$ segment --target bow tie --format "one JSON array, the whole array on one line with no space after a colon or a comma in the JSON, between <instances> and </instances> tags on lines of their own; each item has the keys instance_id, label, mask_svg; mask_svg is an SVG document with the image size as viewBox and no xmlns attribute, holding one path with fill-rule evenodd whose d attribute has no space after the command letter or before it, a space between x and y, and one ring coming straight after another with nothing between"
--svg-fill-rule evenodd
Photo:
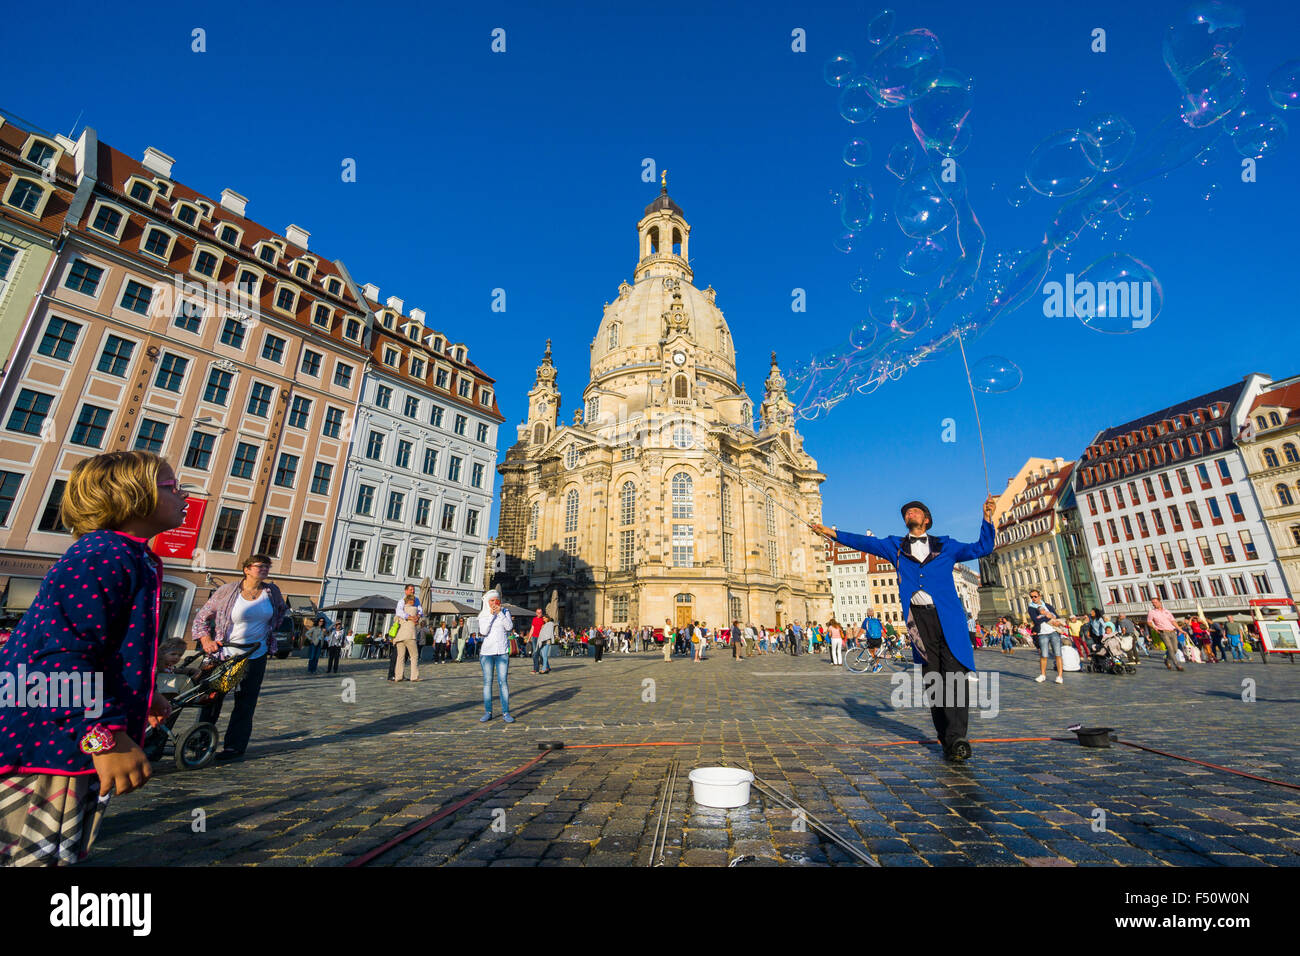
<instances>
[{"instance_id":1,"label":"bow tie","mask_svg":"<svg viewBox=\"0 0 1300 956\"><path fill-rule=\"evenodd\" d=\"M918 543L916 542L924 543L928 541L928 536L922 536L918 537L909 535L908 539L909 543Z\"/></svg>"}]
</instances>

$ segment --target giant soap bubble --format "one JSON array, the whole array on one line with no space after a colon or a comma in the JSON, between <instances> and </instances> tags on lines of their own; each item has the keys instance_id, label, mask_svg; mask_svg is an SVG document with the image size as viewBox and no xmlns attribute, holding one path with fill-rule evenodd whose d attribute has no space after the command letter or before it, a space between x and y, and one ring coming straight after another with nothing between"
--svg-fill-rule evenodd
<instances>
[{"instance_id":1,"label":"giant soap bubble","mask_svg":"<svg viewBox=\"0 0 1300 956\"><path fill-rule=\"evenodd\" d=\"M1246 76L1240 63L1231 56L1210 58L1194 69L1180 85L1183 94L1181 113L1184 122L1190 127L1199 128L1210 126L1237 107L1246 96Z\"/></svg>"},{"instance_id":2,"label":"giant soap bubble","mask_svg":"<svg viewBox=\"0 0 1300 956\"><path fill-rule=\"evenodd\" d=\"M839 51L823 66L823 77L829 86L841 88L850 82L856 71L856 61L851 53Z\"/></svg>"},{"instance_id":3,"label":"giant soap bubble","mask_svg":"<svg viewBox=\"0 0 1300 956\"><path fill-rule=\"evenodd\" d=\"M899 186L895 202L895 218L900 229L911 238L921 238L933 235L951 223L955 215L953 204L934 170L926 168L910 177Z\"/></svg>"},{"instance_id":4,"label":"giant soap bubble","mask_svg":"<svg viewBox=\"0 0 1300 956\"><path fill-rule=\"evenodd\" d=\"M877 45L883 44L892 34L894 25L895 13L890 9L884 9L869 22L867 29L867 37L870 43Z\"/></svg>"},{"instance_id":5,"label":"giant soap bubble","mask_svg":"<svg viewBox=\"0 0 1300 956\"><path fill-rule=\"evenodd\" d=\"M853 124L859 124L867 121L876 111L878 106L873 87L869 80L859 77L844 86L840 94L839 107L841 116L847 121Z\"/></svg>"},{"instance_id":6,"label":"giant soap bubble","mask_svg":"<svg viewBox=\"0 0 1300 956\"><path fill-rule=\"evenodd\" d=\"M1300 107L1300 59L1288 61L1280 65L1268 76L1267 87L1270 100L1274 105L1285 110Z\"/></svg>"},{"instance_id":7,"label":"giant soap bubble","mask_svg":"<svg viewBox=\"0 0 1300 956\"><path fill-rule=\"evenodd\" d=\"M1132 152L1136 141L1136 134L1131 124L1123 117L1117 114L1101 114L1090 119L1080 130L1084 135L1082 147L1086 159L1094 169L1104 172L1115 170L1124 163Z\"/></svg>"}]
</instances>

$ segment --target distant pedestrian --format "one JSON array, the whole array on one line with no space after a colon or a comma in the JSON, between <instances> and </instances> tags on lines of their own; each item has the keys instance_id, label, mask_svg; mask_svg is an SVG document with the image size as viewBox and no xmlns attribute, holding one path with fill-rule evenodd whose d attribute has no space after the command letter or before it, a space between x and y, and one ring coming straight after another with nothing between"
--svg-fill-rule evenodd
<instances>
[{"instance_id":1,"label":"distant pedestrian","mask_svg":"<svg viewBox=\"0 0 1300 956\"><path fill-rule=\"evenodd\" d=\"M339 673L339 661L345 640L344 629L341 623L336 625L328 637L326 650L328 655L326 673Z\"/></svg>"},{"instance_id":2,"label":"distant pedestrian","mask_svg":"<svg viewBox=\"0 0 1300 956\"><path fill-rule=\"evenodd\" d=\"M307 669L308 673L316 673L321 653L327 642L327 637L324 618L317 618L313 627L306 631L305 638L308 643L308 662Z\"/></svg>"},{"instance_id":3,"label":"distant pedestrian","mask_svg":"<svg viewBox=\"0 0 1300 956\"><path fill-rule=\"evenodd\" d=\"M499 693L503 720L507 723L516 722L509 710L508 672L509 666L509 636L513 629L513 621L509 611L503 608L499 592L492 590L484 594L484 606L478 616L477 629L481 638L480 663L482 669L484 713L479 722L491 721L492 715L492 679L495 672Z\"/></svg>"},{"instance_id":4,"label":"distant pedestrian","mask_svg":"<svg viewBox=\"0 0 1300 956\"><path fill-rule=\"evenodd\" d=\"M1178 627L1172 614L1164 608L1162 600L1157 597L1152 600L1152 607L1147 616L1147 622L1152 632L1158 634L1164 645L1166 655L1165 660L1166 668L1170 670L1175 668L1179 671L1184 671L1183 665L1177 661L1178 643L1176 637Z\"/></svg>"}]
</instances>

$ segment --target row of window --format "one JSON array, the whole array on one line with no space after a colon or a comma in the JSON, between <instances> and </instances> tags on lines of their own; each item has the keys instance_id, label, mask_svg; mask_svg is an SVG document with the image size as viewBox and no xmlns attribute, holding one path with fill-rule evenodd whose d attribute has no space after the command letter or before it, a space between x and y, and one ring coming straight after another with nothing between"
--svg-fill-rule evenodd
<instances>
[{"instance_id":1,"label":"row of window","mask_svg":"<svg viewBox=\"0 0 1300 956\"><path fill-rule=\"evenodd\" d=\"M455 393L468 402L474 402L474 378L462 372L457 372ZM385 346L382 351L382 363L391 368L400 369L402 362L402 352L394 346ZM451 392L451 370L440 367L435 367L433 386L442 390ZM411 376L421 380L425 380L426 364L423 358L411 354L408 361L408 371ZM492 390L483 386L479 392L478 403L490 408L492 400Z\"/></svg>"},{"instance_id":2,"label":"row of window","mask_svg":"<svg viewBox=\"0 0 1300 956\"><path fill-rule=\"evenodd\" d=\"M1224 443L1222 428L1211 428L1204 433L1205 441L1197 433L1181 438L1175 438L1164 444L1142 449L1121 458L1094 466L1081 468L1079 472L1083 484L1087 486L1118 478L1163 465L1168 461L1175 461L1213 452L1222 448ZM1093 457L1090 449L1088 457Z\"/></svg>"},{"instance_id":3,"label":"row of window","mask_svg":"<svg viewBox=\"0 0 1300 956\"><path fill-rule=\"evenodd\" d=\"M1208 592L1205 583L1198 578L1190 579L1185 585L1182 581L1158 582L1153 585L1143 584L1109 587L1107 604L1150 602L1155 596L1163 600L1186 600L1190 597L1194 599L1202 599L1208 596L1223 597L1229 594L1245 597L1253 593L1248 589L1246 575L1227 575L1227 584L1222 576L1213 575L1207 576ZM1274 593L1267 572L1260 572L1250 575L1254 588L1254 594L1264 596Z\"/></svg>"},{"instance_id":4,"label":"row of window","mask_svg":"<svg viewBox=\"0 0 1300 956\"><path fill-rule=\"evenodd\" d=\"M385 463L385 446L389 436L383 432L372 430L368 435L364 457L374 462ZM403 469L410 469L415 442L404 439L396 440L392 466ZM431 477L437 477L438 459L442 449L425 448L421 468L422 473ZM445 479L458 484L462 479L463 457L449 454ZM482 489L486 472L485 464L471 461L469 482L472 487Z\"/></svg>"},{"instance_id":5,"label":"row of window","mask_svg":"<svg viewBox=\"0 0 1300 956\"><path fill-rule=\"evenodd\" d=\"M1136 519L1138 531L1142 538L1150 537L1152 526L1158 536L1167 533L1164 519L1160 508L1150 510L1151 520L1149 525L1145 512L1134 512L1132 518ZM1213 525L1222 524L1224 520L1221 506L1216 496L1209 496L1204 500ZM1185 504L1192 529L1201 528L1204 523L1199 505L1196 500L1187 500ZM1239 496L1235 493L1229 493L1226 497L1227 506L1234 521L1241 521L1245 519ZM1181 532L1184 528L1181 510L1176 503L1166 507L1173 532ZM1120 519L1126 540L1134 540L1133 521L1129 515L1121 515ZM1114 518L1104 520L1112 544L1119 542L1118 527ZM1105 545L1102 521L1095 521L1094 533L1097 545ZM1286 490L1286 485L1278 485L1280 489Z\"/></svg>"},{"instance_id":6,"label":"row of window","mask_svg":"<svg viewBox=\"0 0 1300 956\"><path fill-rule=\"evenodd\" d=\"M1111 509L1109 493L1113 491L1117 509L1125 508L1124 486L1117 485L1110 489L1101 489L1098 493L1089 492L1086 497L1091 516L1097 515L1097 498L1101 501L1102 509L1108 513ZM1212 483L1208 465L1204 461L1194 466L1201 489L1211 488ZM1227 484L1233 479L1227 458L1220 458L1214 462L1221 484ZM1174 473L1178 479L1180 491L1189 495L1193 489L1188 470L1184 467L1176 469ZM1160 482L1163 498L1173 497L1174 492L1169 471L1156 476ZM1151 503L1157 499L1152 475L1142 478L1146 500ZM1127 503L1137 506L1140 502L1137 482L1130 479L1127 483L1129 497Z\"/></svg>"},{"instance_id":7,"label":"row of window","mask_svg":"<svg viewBox=\"0 0 1300 956\"><path fill-rule=\"evenodd\" d=\"M1100 552L1105 576L1112 577L1116 568L1120 577L1129 574L1130 563L1134 574L1144 573L1143 559L1136 547L1129 547L1127 560L1123 549L1114 549L1115 562L1112 566L1110 552ZM1224 563L1235 563L1238 559L1232 536L1226 532L1216 534L1219 554ZM1243 529L1238 532L1238 539L1241 545L1243 558L1249 561L1258 560L1258 552L1250 532ZM1208 536L1197 536L1196 541L1202 564L1209 567L1217 562ZM1188 539L1178 539L1176 543L1183 568L1194 568L1196 564L1191 546ZM1166 541L1160 544L1160 554L1165 570L1177 570L1173 545ZM1144 545L1145 569L1153 572L1159 570L1155 545Z\"/></svg>"},{"instance_id":8,"label":"row of window","mask_svg":"<svg viewBox=\"0 0 1300 956\"><path fill-rule=\"evenodd\" d=\"M403 398L403 415L414 421L419 421L421 417L421 399L415 396L408 395ZM375 398L375 406L392 411L393 390L389 385L377 384ZM429 424L442 429L444 418L444 407L431 402ZM465 437L468 421L467 416L457 413L454 417L452 430L456 435ZM489 426L479 421L476 425L476 439L479 443L487 444L489 440Z\"/></svg>"},{"instance_id":9,"label":"row of window","mask_svg":"<svg viewBox=\"0 0 1300 956\"><path fill-rule=\"evenodd\" d=\"M370 542L355 538L349 540L345 561L345 569L350 572L366 572L366 557ZM378 552L377 567L373 573L383 576L394 576L398 545L393 543L381 543ZM418 579L425 574L426 548L412 547L408 551L404 579ZM451 552L437 551L431 578L440 582L449 582L452 557ZM474 584L474 556L462 556L459 571L459 582L463 584Z\"/></svg>"},{"instance_id":10,"label":"row of window","mask_svg":"<svg viewBox=\"0 0 1300 956\"><path fill-rule=\"evenodd\" d=\"M363 482L358 484L358 491L354 511L357 516L374 517L378 487ZM408 496L407 492L390 490L384 515L386 520L399 523L403 521ZM432 515L433 501L430 497L416 496L415 501L414 524L419 527L432 527ZM439 520L438 529L445 532L456 532L459 505L444 502ZM464 535L476 538L479 532L480 510L467 507L464 525Z\"/></svg>"},{"instance_id":11,"label":"row of window","mask_svg":"<svg viewBox=\"0 0 1300 956\"><path fill-rule=\"evenodd\" d=\"M1288 463L1300 463L1300 452L1295 444L1291 442L1287 442L1282 445L1284 459ZM1277 453L1272 447L1265 447L1262 451L1262 457L1265 467L1272 468L1278 467L1281 463Z\"/></svg>"}]
</instances>

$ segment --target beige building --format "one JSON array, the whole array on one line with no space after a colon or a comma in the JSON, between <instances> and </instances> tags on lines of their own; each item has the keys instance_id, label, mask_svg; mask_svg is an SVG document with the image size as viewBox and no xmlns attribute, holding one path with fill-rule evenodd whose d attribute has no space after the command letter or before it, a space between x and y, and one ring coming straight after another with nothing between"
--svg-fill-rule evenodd
<instances>
[{"instance_id":1,"label":"beige building","mask_svg":"<svg viewBox=\"0 0 1300 956\"><path fill-rule=\"evenodd\" d=\"M978 618L981 608L979 590L980 576L964 564L956 564L953 571L954 583L960 600L968 615Z\"/></svg>"},{"instance_id":2,"label":"beige building","mask_svg":"<svg viewBox=\"0 0 1300 956\"><path fill-rule=\"evenodd\" d=\"M1300 600L1300 375L1277 382L1256 398L1248 413L1253 440L1249 442L1244 434L1239 441L1248 476L1255 490L1283 575L1285 587L1291 600Z\"/></svg>"},{"instance_id":3,"label":"beige building","mask_svg":"<svg viewBox=\"0 0 1300 956\"><path fill-rule=\"evenodd\" d=\"M559 422L560 396L549 342L529 397L528 417L498 471L504 476L499 537L506 570L494 578L514 603L555 608L564 624L654 624L702 620L719 627L732 619L769 625L826 618L831 608L825 549L803 521L820 521L822 472L804 449L774 352L756 430L752 401L737 378L735 347L712 288L697 289L688 253L690 227L665 187L637 224L639 256L632 282L621 282L615 302L607 303L590 352L590 379L571 425Z\"/></svg>"},{"instance_id":4,"label":"beige building","mask_svg":"<svg viewBox=\"0 0 1300 956\"><path fill-rule=\"evenodd\" d=\"M1021 488L1014 493L994 522L997 530L995 549L1000 584L1005 590L1012 614L1018 619L1026 615L1030 591L1038 587L1045 602L1052 605L1062 615L1072 611L1068 584L1056 538L1060 528L1055 504L1069 483L1073 463L1060 458L1050 459L1030 458L1012 482Z\"/></svg>"},{"instance_id":5,"label":"beige building","mask_svg":"<svg viewBox=\"0 0 1300 956\"><path fill-rule=\"evenodd\" d=\"M187 526L152 543L164 562L161 629L165 636L183 636L195 612L219 584L239 577L241 557L257 550L275 558L274 577L292 608L311 608L320 595L360 383L371 355L365 343L370 314L344 267L308 250L309 233L294 224L277 233L245 216L246 199L228 188L217 201L174 179L172 158L151 147L139 162L100 142L89 127L69 150L77 175L76 201L0 387L0 489L4 491L0 535L0 580L6 580L5 612L18 615L28 606L42 575L73 541L57 513L68 475L77 462L105 451L143 449L159 453L173 465L190 498Z\"/></svg>"},{"instance_id":6,"label":"beige building","mask_svg":"<svg viewBox=\"0 0 1300 956\"><path fill-rule=\"evenodd\" d=\"M834 615L842 624L858 626L872 608L882 621L901 623L897 574L893 565L887 561L837 543L830 545L834 550L831 559L831 585Z\"/></svg>"}]
</instances>

